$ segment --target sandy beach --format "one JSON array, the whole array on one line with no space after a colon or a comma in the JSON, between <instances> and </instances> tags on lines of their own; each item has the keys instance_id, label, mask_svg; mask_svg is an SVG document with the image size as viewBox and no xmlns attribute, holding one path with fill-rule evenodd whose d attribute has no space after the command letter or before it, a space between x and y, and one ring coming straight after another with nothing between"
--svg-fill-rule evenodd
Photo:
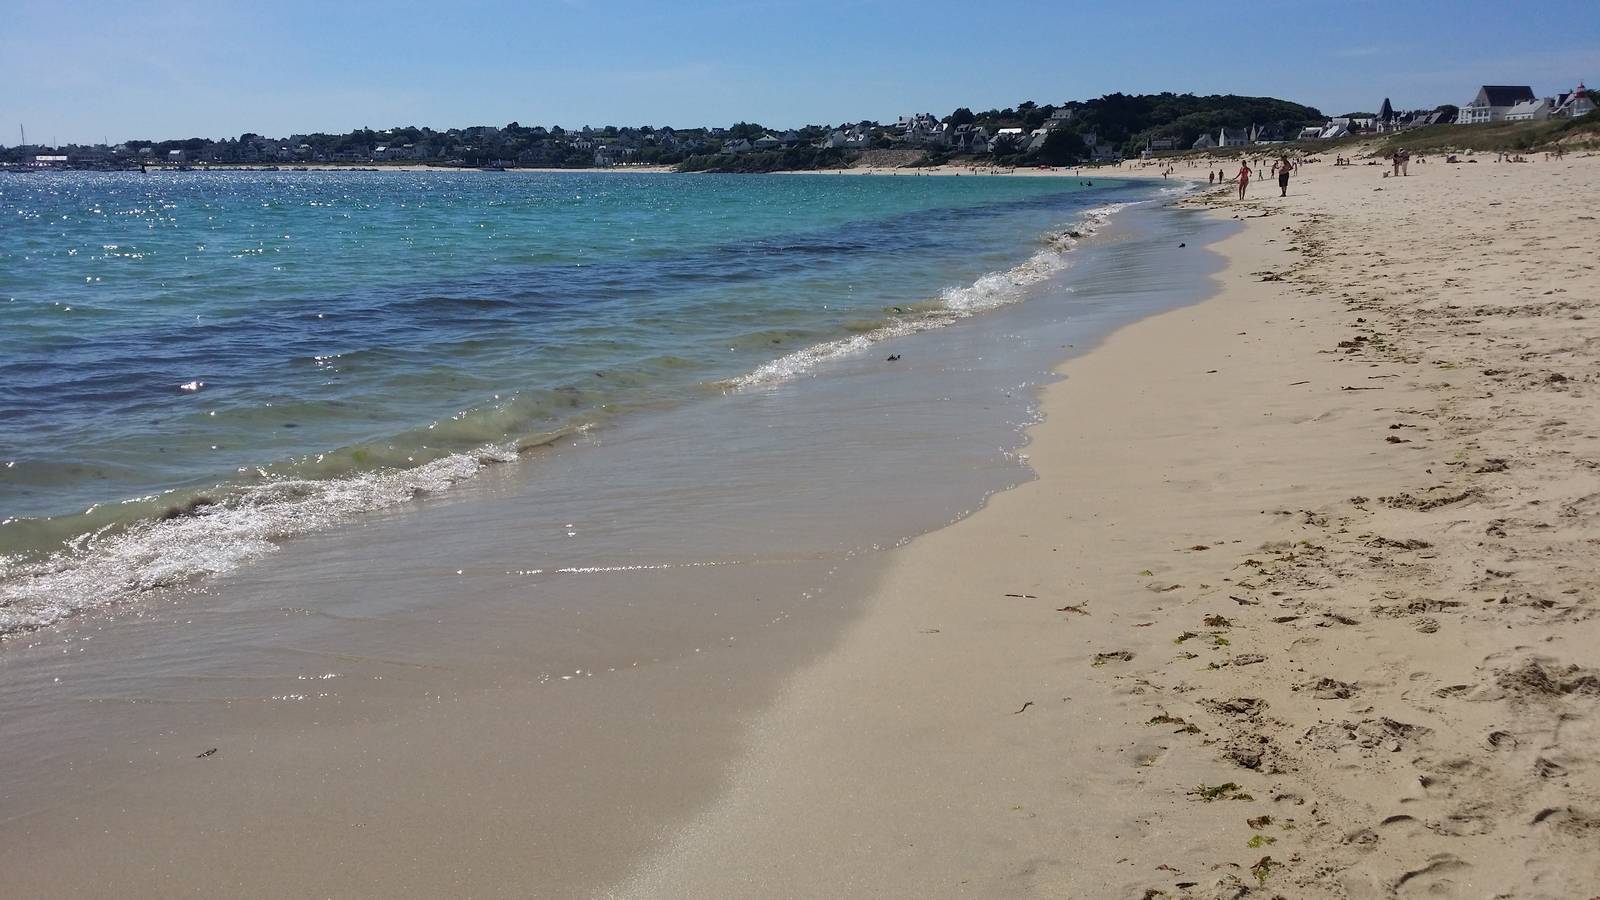
<instances>
[{"instance_id":1,"label":"sandy beach","mask_svg":"<svg viewBox=\"0 0 1600 900\"><path fill-rule=\"evenodd\" d=\"M1065 312L1047 297L859 354L785 403L763 389L680 418L644 418L547 463L559 477L523 483L509 468L464 493L280 548L278 557L195 596L175 595L24 638L0 654L0 706L12 711L0 820L4 896L281 896L1314 898L1449 897L1582 898L1600 895L1596 540L1600 540L1600 454L1591 397L1600 360L1600 279L1589 243L1600 198L1600 157L1522 163L1414 164L1405 179L1373 166L1306 165L1283 200L1264 178L1241 203L1228 185L1189 199L1194 215L1150 204L1111 218L1161 215L1161 245L1087 241L1082 263ZM1034 476L963 516L962 469L981 466L1008 419L998 413L942 460L929 436L1035 389L982 366L1004 339L1007 354L1059 366L1021 452ZM658 510L638 503L677 460L702 460L706 434L742 455L771 454L773 478L675 492ZM630 547L690 548L658 565L531 572L544 546L582 542L614 518ZM875 512L842 522L834 495L795 487L838 482ZM920 478L927 496L893 497L894 478ZM697 561L702 533L735 565ZM950 523L901 544L909 522ZM1160 179L1156 166L1095 174ZM807 426L828 416L850 440Z\"/></svg>"},{"instance_id":2,"label":"sandy beach","mask_svg":"<svg viewBox=\"0 0 1600 900\"><path fill-rule=\"evenodd\" d=\"M974 193L1024 202L985 204L988 216L1024 217L1000 230L941 220L934 234L915 216L863 228L861 212L839 217L872 285L861 293L868 316L889 298L950 288L949 303L977 303L985 314L836 345L774 331L758 334L759 358L723 370L760 377L751 390L716 389L695 377L692 399L630 414L440 490L366 512L342 526L274 542L268 559L17 633L0 646L0 858L9 897L102 897L110 884L126 896L593 896L620 882L721 791L745 749L746 725L771 703L783 679L829 649L869 595L887 549L967 514L988 495L1030 477L1014 454L1052 367L1124 322L1201 299L1221 259L1198 249L1234 228L1152 202L1110 213L1116 202L1155 199L1148 186L1108 185L1095 191L1002 179L857 179L840 190L817 179L658 179L629 188L694 194L707 181L771 197ZM778 260L806 272L798 296L846 300L850 284L822 258L786 252ZM748 315L764 283L719 249L704 254L718 283L735 272L733 312ZM162 518L151 533L160 546L218 547L203 517ZM674 252L675 280L628 268L643 297L680 291L685 253ZM545 270L517 268L517 284L472 283L469 296L512 295L527 281L562 284ZM886 283L912 262L961 267L911 290ZM556 191L586 191L604 177L557 179ZM447 182L466 192L495 178L470 174ZM713 303L672 322L718 321ZM627 330L595 322L588 333L621 339ZM611 380L618 371L588 356L583 364ZM1083 237L1042 243L1066 223ZM512 341L526 355L545 355L526 337ZM404 284L383 291L387 299L408 300ZM588 305L579 280L564 287ZM377 191L366 177L349 190Z\"/></svg>"},{"instance_id":3,"label":"sandy beach","mask_svg":"<svg viewBox=\"0 0 1600 900\"><path fill-rule=\"evenodd\" d=\"M1206 202L1246 227L1218 248L1229 260L1214 299L1131 325L1061 371L1027 450L1038 480L995 497L983 511L899 549L862 617L831 652L788 682L778 703L757 718L728 790L614 895L630 897L1397 897L1588 897L1600 892L1600 792L1595 547L1600 525L1600 455L1591 396L1600 348L1600 275L1586 241L1600 200L1600 161L1590 156L1518 164L1413 164L1409 178L1382 178L1383 167L1305 166L1285 200L1263 182L1241 203L1219 188Z\"/></svg>"}]
</instances>

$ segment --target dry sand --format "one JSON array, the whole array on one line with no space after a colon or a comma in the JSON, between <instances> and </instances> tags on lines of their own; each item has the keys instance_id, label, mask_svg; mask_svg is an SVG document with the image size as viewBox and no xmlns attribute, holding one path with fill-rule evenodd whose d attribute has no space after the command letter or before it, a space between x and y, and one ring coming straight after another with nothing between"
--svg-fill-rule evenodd
<instances>
[{"instance_id":1,"label":"dry sand","mask_svg":"<svg viewBox=\"0 0 1600 900\"><path fill-rule=\"evenodd\" d=\"M1600 201L1600 158L1522 164L1413 164L1411 178L1382 178L1380 167L1306 166L1286 201L1263 182L1243 204L1212 192L1217 215L1239 217L1247 227L1218 248L1230 260L1214 299L1129 326L1063 369L1028 450L1039 480L996 497L980 513L901 548L865 614L831 653L790 680L779 702L757 720L730 789L615 894L630 897L1592 897L1600 894L1600 606L1600 422L1594 400L1600 357L1600 279L1593 244Z\"/></svg>"}]
</instances>

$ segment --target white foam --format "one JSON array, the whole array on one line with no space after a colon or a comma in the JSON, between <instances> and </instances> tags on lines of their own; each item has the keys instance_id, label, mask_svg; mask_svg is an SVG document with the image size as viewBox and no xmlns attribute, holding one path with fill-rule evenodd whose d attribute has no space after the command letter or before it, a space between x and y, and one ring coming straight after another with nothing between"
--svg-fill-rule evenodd
<instances>
[{"instance_id":1,"label":"white foam","mask_svg":"<svg viewBox=\"0 0 1600 900\"><path fill-rule=\"evenodd\" d=\"M215 504L197 507L191 514L166 519L141 521L121 531L106 530L75 540L73 546L37 563L0 555L0 635L41 628L81 611L112 605L152 589L181 585L205 576L223 574L274 551L282 539L330 527L360 514L442 491L478 473L487 465L517 458L514 447L487 446L475 452L448 456L411 469L376 471L344 478L321 480L283 479L249 487Z\"/></svg>"},{"instance_id":2,"label":"white foam","mask_svg":"<svg viewBox=\"0 0 1600 900\"><path fill-rule=\"evenodd\" d=\"M1115 213L1133 204L1117 203L1089 209L1074 227L1047 237L1045 247L1021 263L1007 270L985 274L966 286L947 288L938 296L939 306L916 317L901 318L874 330L849 337L818 343L773 360L746 374L723 382L729 388L738 389L768 385L790 380L811 373L820 363L865 352L874 345L883 341L949 325L954 321L1026 299L1027 289L1070 267L1068 253L1082 237L1093 233L1104 226Z\"/></svg>"}]
</instances>

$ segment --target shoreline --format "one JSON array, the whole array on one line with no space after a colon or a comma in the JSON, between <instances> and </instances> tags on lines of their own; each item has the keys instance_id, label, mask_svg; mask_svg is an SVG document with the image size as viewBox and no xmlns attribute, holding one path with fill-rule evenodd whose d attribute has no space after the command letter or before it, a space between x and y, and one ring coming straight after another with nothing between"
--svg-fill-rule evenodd
<instances>
[{"instance_id":1,"label":"shoreline","mask_svg":"<svg viewBox=\"0 0 1600 900\"><path fill-rule=\"evenodd\" d=\"M1571 236L1598 193L1596 164L1582 160L1475 172L1431 166L1407 180L1323 166L1302 171L1287 202L1260 194L1240 204L1211 194L1212 215L1243 219L1246 229L1215 248L1229 260L1213 299L1130 324L1061 369L1025 450L1036 475L968 518L899 548L861 617L828 655L795 677L752 727L750 750L729 774L734 786L613 896L1023 896L1212 897L1587 896L1600 876L1586 845L1600 822L1600 772L1593 755L1600 670L1592 669L1600 585L1585 549L1597 536L1595 437L1577 423L1598 354L1581 310L1592 310L1595 264L1572 256ZM1484 233L1475 214L1488 204L1517 230ZM1434 225L1426 242L1408 240L1419 217Z\"/></svg>"},{"instance_id":2,"label":"shoreline","mask_svg":"<svg viewBox=\"0 0 1600 900\"><path fill-rule=\"evenodd\" d=\"M90 895L110 881L156 894L222 885L235 894L269 882L282 894L400 890L497 894L535 883L546 896L586 895L652 848L661 831L719 793L722 762L738 755L743 725L770 700L777 681L831 645L867 591L881 548L950 520L1025 475L1012 453L1037 383L1070 345L1163 302L1165 286L1213 259L1170 248L1184 238L1198 247L1193 216L1152 206L1146 226L1112 223L1126 240L1087 241L1072 269L1113 275L1152 241L1176 257L1153 279L1135 280L1143 300L1123 300L1091 273L1077 291L1056 290L947 327L885 340L881 350L827 361L826 374L656 415L642 415L571 452L554 452L539 473L497 469L455 495L381 512L323 539L286 543L277 558L235 573L198 597L164 595L23 637L0 656L0 698L17 751L0 792L1 860L21 893ZM709 436L742 454L769 455L779 467L761 473L726 465L698 491L649 492L658 472L637 453L668 463ZM304 856L323 845L339 845L339 873L304 865L266 871L266 860ZM841 527L839 497L874 513ZM620 559L607 522L638 536Z\"/></svg>"},{"instance_id":3,"label":"shoreline","mask_svg":"<svg viewBox=\"0 0 1600 900\"><path fill-rule=\"evenodd\" d=\"M166 166L152 166L148 174L237 173L277 174L345 172L366 174L383 173L474 173L494 175L511 174L649 174L699 175L707 174L792 175L1026 177L1084 177L1152 179L1161 177L1159 167L1142 164L1125 167L1111 166L992 167L951 164L947 163L928 166L889 167L868 166L828 169L779 170L755 173L680 172L675 166L650 165L572 168L522 167L499 169L414 165L310 164L272 167L249 165L194 166L186 169ZM108 170L88 169L46 170L111 174L140 172L136 169ZM1173 173L1173 181L1199 179L1185 168Z\"/></svg>"},{"instance_id":4,"label":"shoreline","mask_svg":"<svg viewBox=\"0 0 1600 900\"><path fill-rule=\"evenodd\" d=\"M961 280L899 302L920 310L868 320L863 316L771 357L757 356L748 365L697 383L688 397L621 396L558 421L496 436L475 446L460 444L417 465L398 469L380 462L323 475L294 469L295 454L248 464L258 472L273 466L272 477L229 479L224 471L180 487L82 498L90 512L0 521L0 537L8 537L7 527L22 525L10 582L0 581L0 642L24 637L61 619L119 606L151 590L143 578L126 579L127 570L143 565L163 569L161 584L180 584L227 574L271 552L236 540L241 527L232 514L245 509L257 514L243 528L276 544L359 524L365 515L405 506L418 496L444 496L497 468L603 437L609 427L628 414L684 403L713 393L764 387L806 376L812 368L838 358L859 356L884 341L928 331L1016 302L1052 270L1070 268L1074 245L1105 225L1106 210L1127 205L1107 196L1104 205L1076 209L1063 221L1051 220L1039 237L1071 233L1042 247L1023 240L993 272L980 267ZM184 543L200 566L174 571L161 547ZM322 515L302 524L300 518L311 490L322 496ZM351 445L304 448L304 457L349 454ZM304 478L304 486L286 499L279 498L283 481ZM44 552L92 536L75 555ZM413 423L394 426L393 439L424 432ZM26 594L27 578L37 578L39 601Z\"/></svg>"},{"instance_id":5,"label":"shoreline","mask_svg":"<svg viewBox=\"0 0 1600 900\"><path fill-rule=\"evenodd\" d=\"M29 704L56 696L46 683L121 642L172 683L153 692L128 673L82 700L84 748L111 722L167 724L52 768L111 774L98 796L6 811L5 864L59 893L93 894L110 877L175 893L203 881L249 895L271 880L275 895L395 889L592 895L603 880L612 896L1052 896L1357 898L1464 892L1571 898L1600 876L1584 854L1600 815L1593 751L1600 677L1585 649L1600 639L1594 564L1600 447L1592 434L1594 264L1572 247L1599 195L1592 161L1428 171L1397 181L1325 166L1306 169L1288 199L1205 200L1243 229L1211 247L1227 259L1211 298L1133 321L1058 366L1022 452L1036 478L990 496L979 511L887 551L882 572L846 574L829 585L822 617L757 638L796 605L716 608L690 623L656 600L773 590L775 567L692 570L668 584L620 575L572 596L615 601L568 632L578 683L551 694L526 645L552 621L487 577L518 563L515 544L483 552L483 507L442 500L424 530L404 510L351 533L384 564L360 577L340 568L340 553L301 547L290 570L255 573L226 609L181 605L72 625L80 640L30 649L53 661L30 689L11 655L0 662ZM247 664L197 677L170 667L181 648L139 642L189 618L243 637ZM602 633L672 627L673 648L634 673ZM258 705L276 672L268 648L341 679ZM635 737L640 722L678 734L662 763ZM369 633L358 657L321 631L396 626ZM482 603L480 633L435 616ZM376 599L410 595L419 601L383 622ZM299 859L338 845L339 871ZM528 508L504 501L498 522L527 524ZM606 797L619 803L628 823L605 821ZM241 624L226 618L255 605L269 613ZM428 653L401 637L426 626ZM315 641L277 637L310 626Z\"/></svg>"}]
</instances>

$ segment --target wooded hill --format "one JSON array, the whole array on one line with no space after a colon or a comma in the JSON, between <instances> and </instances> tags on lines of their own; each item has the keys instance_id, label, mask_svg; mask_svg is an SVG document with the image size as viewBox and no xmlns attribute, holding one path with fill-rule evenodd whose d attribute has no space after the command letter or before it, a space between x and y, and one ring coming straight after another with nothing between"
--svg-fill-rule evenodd
<instances>
[{"instance_id":1,"label":"wooded hill","mask_svg":"<svg viewBox=\"0 0 1600 900\"><path fill-rule=\"evenodd\" d=\"M1317 108L1269 97L1165 93L1146 95L1109 94L1092 100L1067 102L1058 107L1025 103L1016 108L975 113L960 109L951 115L958 125L964 120L992 127L1022 127L1030 129L1042 126L1059 107L1074 111L1070 127L1081 133L1094 132L1102 142L1120 148L1125 156L1134 157L1153 139L1173 139L1178 149L1187 149L1203 134L1216 134L1221 127L1246 128L1253 125L1277 127L1291 139L1304 127L1323 124L1327 119Z\"/></svg>"}]
</instances>

